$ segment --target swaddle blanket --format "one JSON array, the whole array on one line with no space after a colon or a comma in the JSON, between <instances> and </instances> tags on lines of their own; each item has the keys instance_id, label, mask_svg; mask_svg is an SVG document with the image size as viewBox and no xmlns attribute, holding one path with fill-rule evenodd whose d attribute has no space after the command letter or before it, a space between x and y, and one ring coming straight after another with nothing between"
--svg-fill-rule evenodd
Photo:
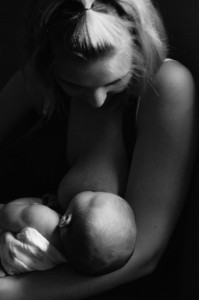
<instances>
[{"instance_id":1,"label":"swaddle blanket","mask_svg":"<svg viewBox=\"0 0 199 300\"><path fill-rule=\"evenodd\" d=\"M26 227L19 233L15 235L10 232L2 232L0 240L0 251L1 263L5 271L10 275L18 274L35 270L45 270L50 269L59 264L67 262L65 258L51 243L34 228Z\"/></svg>"}]
</instances>

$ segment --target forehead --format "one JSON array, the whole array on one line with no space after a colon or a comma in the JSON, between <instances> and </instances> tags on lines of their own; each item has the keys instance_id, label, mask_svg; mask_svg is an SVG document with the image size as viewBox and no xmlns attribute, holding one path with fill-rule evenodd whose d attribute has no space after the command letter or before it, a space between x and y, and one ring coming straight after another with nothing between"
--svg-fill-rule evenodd
<instances>
[{"instance_id":1,"label":"forehead","mask_svg":"<svg viewBox=\"0 0 199 300\"><path fill-rule=\"evenodd\" d=\"M105 85L124 76L131 70L132 62L132 58L131 49L130 45L125 45L119 49L115 49L115 51L97 59L88 61L89 60L79 60L71 59L62 55L62 56L56 58L54 64L55 71L58 76L64 80L82 86L90 87L91 86Z\"/></svg>"}]
</instances>

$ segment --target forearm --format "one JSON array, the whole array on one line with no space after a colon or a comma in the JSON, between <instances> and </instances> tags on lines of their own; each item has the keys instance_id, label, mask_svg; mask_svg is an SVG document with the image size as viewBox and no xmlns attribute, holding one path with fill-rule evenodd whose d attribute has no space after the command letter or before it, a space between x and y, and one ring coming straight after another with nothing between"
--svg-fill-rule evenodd
<instances>
[{"instance_id":1,"label":"forearm","mask_svg":"<svg viewBox=\"0 0 199 300\"><path fill-rule=\"evenodd\" d=\"M83 299L104 293L106 291L114 288L122 284L132 281L149 273L152 269L148 259L143 257L139 248L136 249L131 260L121 269L112 273L98 277L87 277L76 272L67 265L62 265L48 271L40 272L32 272L19 277L10 277L0 280L0 293L3 299L12 300L33 300L37 299L46 300L74 300Z\"/></svg>"}]
</instances>

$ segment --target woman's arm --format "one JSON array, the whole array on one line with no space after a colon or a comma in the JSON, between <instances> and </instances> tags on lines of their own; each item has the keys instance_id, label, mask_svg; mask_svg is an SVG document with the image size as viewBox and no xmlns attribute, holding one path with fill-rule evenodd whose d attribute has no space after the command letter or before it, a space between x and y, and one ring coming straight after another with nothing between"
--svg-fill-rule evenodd
<instances>
[{"instance_id":1,"label":"woman's arm","mask_svg":"<svg viewBox=\"0 0 199 300\"><path fill-rule=\"evenodd\" d=\"M171 60L165 62L159 71L155 79L153 86L149 92L148 96L141 102L138 118L138 137L130 173L128 185L126 193L126 198L131 204L135 214L138 231L137 240L137 244L138 248L143 249L143 257L152 268L156 266L170 238L186 199L195 159L197 141L198 137L197 122L197 116L195 88L191 74L186 68L176 61Z\"/></svg>"},{"instance_id":2,"label":"woman's arm","mask_svg":"<svg viewBox=\"0 0 199 300\"><path fill-rule=\"evenodd\" d=\"M78 274L67 266L61 266L47 272L33 273L24 276L4 278L0 282L0 292L3 298L10 300L53 299L80 299L99 294L124 283L132 281L153 271L167 244L177 220L184 202L191 174L196 141L194 89L193 81L189 72L176 62L166 62L158 73L154 85L146 99L142 99L138 119L138 136L127 188L126 197L134 210L138 231L136 246L133 256L123 268L113 273L98 277L88 277Z\"/></svg>"},{"instance_id":3,"label":"woman's arm","mask_svg":"<svg viewBox=\"0 0 199 300\"><path fill-rule=\"evenodd\" d=\"M131 281L148 273L142 263L142 257L136 255L134 261L131 260L125 267L115 272L105 275L97 277L89 277L78 273L68 265L61 265L51 270L39 272L30 272L30 273L18 276L10 276L0 280L0 291L2 299L11 300L36 300L34 299L43 300L68 300L83 299L97 295L116 287L128 281ZM133 299L133 295L130 297Z\"/></svg>"}]
</instances>

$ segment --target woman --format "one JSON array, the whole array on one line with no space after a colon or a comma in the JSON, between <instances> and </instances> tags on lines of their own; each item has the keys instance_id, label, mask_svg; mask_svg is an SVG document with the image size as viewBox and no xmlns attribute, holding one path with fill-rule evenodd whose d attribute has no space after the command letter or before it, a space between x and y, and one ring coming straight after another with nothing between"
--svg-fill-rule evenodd
<instances>
[{"instance_id":1,"label":"woman","mask_svg":"<svg viewBox=\"0 0 199 300\"><path fill-rule=\"evenodd\" d=\"M30 26L28 59L23 69L14 76L1 93L0 126L0 134L2 149L10 149L10 161L21 143L20 160L12 162L17 171L13 181L8 170L9 183L15 196L22 193L40 196L45 193L58 191L61 206L65 208L73 195L82 190L100 190L122 195L129 203L134 211L138 233L135 250L131 259L123 268L110 274L94 278L82 276L69 267L61 266L47 272L29 274L22 277L8 277L0 280L0 293L4 299L80 299L96 295L149 274L155 269L167 245L176 224L184 202L191 174L195 149L195 95L193 79L189 71L177 61L167 60L166 38L161 20L150 0L81 1L73 0L44 0L33 2L29 18ZM65 174L66 185L59 184Z\"/></svg>"}]
</instances>

